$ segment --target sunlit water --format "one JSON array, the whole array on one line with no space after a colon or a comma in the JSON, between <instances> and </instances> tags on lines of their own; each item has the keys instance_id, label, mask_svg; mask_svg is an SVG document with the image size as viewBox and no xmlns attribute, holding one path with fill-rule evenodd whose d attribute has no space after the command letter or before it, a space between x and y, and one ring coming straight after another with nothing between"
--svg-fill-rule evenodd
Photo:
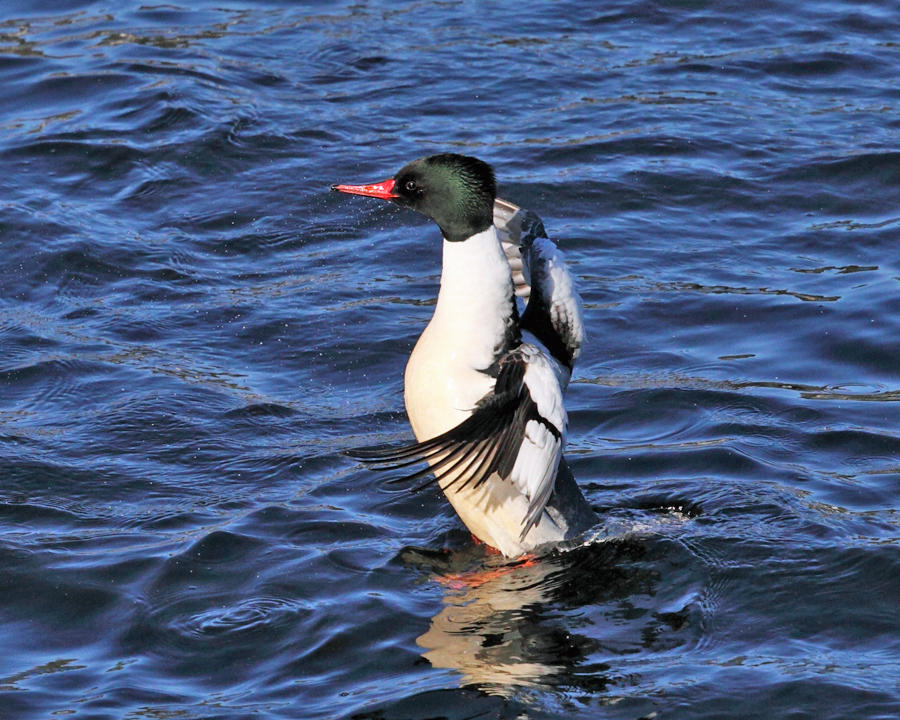
<instances>
[{"instance_id":1,"label":"sunlit water","mask_svg":"<svg viewBox=\"0 0 900 720\"><path fill-rule=\"evenodd\" d=\"M565 3L118 3L9 1L0 16L0 712L2 718L893 718L900 715L898 498L900 467L900 14L888 3ZM382 180L413 157L446 150L475 154L495 164L504 197L538 212L569 258L584 295L590 340L569 392L569 464L603 522L579 543L528 563L508 564L477 547L436 492L413 494L343 456L345 448L411 439L401 397L403 363L432 310L441 259L438 231L408 212L327 192L330 182Z\"/></svg>"}]
</instances>

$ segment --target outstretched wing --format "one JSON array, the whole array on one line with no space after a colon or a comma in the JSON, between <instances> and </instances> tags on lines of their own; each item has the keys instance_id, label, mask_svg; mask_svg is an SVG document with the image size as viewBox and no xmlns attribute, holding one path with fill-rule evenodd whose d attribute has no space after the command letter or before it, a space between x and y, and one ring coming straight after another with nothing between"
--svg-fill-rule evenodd
<instances>
[{"instance_id":1,"label":"outstretched wing","mask_svg":"<svg viewBox=\"0 0 900 720\"><path fill-rule=\"evenodd\" d=\"M494 203L493 218L501 244L510 266L516 294L527 303L531 292L531 277L527 257L534 239L539 236L545 236L545 232L539 217L535 214L521 208L510 202L497 198Z\"/></svg>"},{"instance_id":2,"label":"outstretched wing","mask_svg":"<svg viewBox=\"0 0 900 720\"><path fill-rule=\"evenodd\" d=\"M533 334L559 362L571 370L584 342L584 329L582 301L561 252L547 236L542 222L536 214L498 198L494 206L494 222L509 263L517 295L523 298L527 303L521 319L521 328Z\"/></svg>"},{"instance_id":3,"label":"outstretched wing","mask_svg":"<svg viewBox=\"0 0 900 720\"><path fill-rule=\"evenodd\" d=\"M529 503L520 538L524 537L540 517L552 492L564 442L567 418L557 377L549 359L535 345L523 344L502 358L494 390L482 399L470 417L457 426L430 440L394 449L358 450L350 453L362 461L380 464L383 469L401 469L426 460L430 466L404 477L408 481L432 473L433 477L415 489L437 482L448 493L470 487L479 487L496 473L500 482L512 483Z\"/></svg>"}]
</instances>

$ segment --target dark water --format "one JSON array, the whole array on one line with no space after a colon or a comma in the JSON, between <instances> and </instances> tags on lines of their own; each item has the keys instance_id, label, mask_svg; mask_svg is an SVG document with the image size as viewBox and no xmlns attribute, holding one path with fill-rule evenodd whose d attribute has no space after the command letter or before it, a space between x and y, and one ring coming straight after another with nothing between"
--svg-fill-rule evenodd
<instances>
[{"instance_id":1,"label":"dark water","mask_svg":"<svg viewBox=\"0 0 900 720\"><path fill-rule=\"evenodd\" d=\"M900 715L900 516L900 13L893 3L530 2L168 3L4 1L0 26L0 702L1 718L894 718ZM430 313L441 261L438 232L421 219L376 203L327 193L330 182L379 180L413 157L444 150L473 153L495 164L505 197L537 211L568 254L585 298L590 341L569 393L571 466L603 523L578 548L512 567L476 548L438 494L410 495L340 454L347 447L409 439L401 396L404 360Z\"/></svg>"}]
</instances>

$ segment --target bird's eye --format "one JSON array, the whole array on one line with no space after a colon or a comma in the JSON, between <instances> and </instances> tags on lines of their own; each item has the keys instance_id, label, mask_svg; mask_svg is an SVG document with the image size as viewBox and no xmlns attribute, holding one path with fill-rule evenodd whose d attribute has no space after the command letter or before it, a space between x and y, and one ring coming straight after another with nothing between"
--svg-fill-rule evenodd
<instances>
[{"instance_id":1,"label":"bird's eye","mask_svg":"<svg viewBox=\"0 0 900 720\"><path fill-rule=\"evenodd\" d=\"M414 180L408 180L405 184L405 189L409 192L413 192L417 191L418 187Z\"/></svg>"}]
</instances>

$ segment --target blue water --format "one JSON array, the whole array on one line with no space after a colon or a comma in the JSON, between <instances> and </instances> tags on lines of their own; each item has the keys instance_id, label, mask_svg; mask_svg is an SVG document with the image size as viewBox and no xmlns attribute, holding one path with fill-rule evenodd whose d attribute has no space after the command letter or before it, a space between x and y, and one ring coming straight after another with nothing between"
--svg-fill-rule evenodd
<instances>
[{"instance_id":1,"label":"blue water","mask_svg":"<svg viewBox=\"0 0 900 720\"><path fill-rule=\"evenodd\" d=\"M536 2L119 2L7 0L0 14L0 707L2 718L739 718L894 718L900 716L900 112L900 14L890 2ZM476 547L438 493L412 494L342 455L346 448L411 439L401 400L404 361L432 310L441 259L437 229L407 211L327 192L331 183L381 180L412 158L440 151L472 153L494 164L504 197L537 212L566 252L585 299L589 340L569 393L569 464L602 521L577 548L514 567Z\"/></svg>"}]
</instances>

